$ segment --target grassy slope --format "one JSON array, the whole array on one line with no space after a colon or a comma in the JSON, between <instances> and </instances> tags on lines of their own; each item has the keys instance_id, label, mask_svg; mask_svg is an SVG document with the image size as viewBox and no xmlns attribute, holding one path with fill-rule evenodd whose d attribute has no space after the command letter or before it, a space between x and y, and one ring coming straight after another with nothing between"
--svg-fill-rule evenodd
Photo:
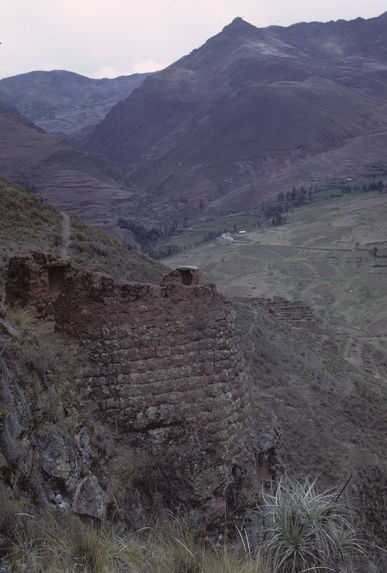
<instances>
[{"instance_id":1,"label":"grassy slope","mask_svg":"<svg viewBox=\"0 0 387 573\"><path fill-rule=\"evenodd\" d=\"M29 192L0 178L0 281L8 260L14 253L32 250L39 250L60 256L62 244L62 216L59 210ZM99 231L91 228L81 222L75 217L71 215L71 240L68 253L70 260L74 263L101 271L124 279L157 282L166 271L164 266L135 251L128 251L122 244Z\"/></svg>"},{"instance_id":2,"label":"grassy slope","mask_svg":"<svg viewBox=\"0 0 387 573\"><path fill-rule=\"evenodd\" d=\"M189 242L198 238L203 229L193 228L181 236L173 237L170 241L181 245L187 240L185 253L166 260L171 264L196 264L213 279L221 291L230 296L264 296L281 295L293 300L299 299L310 305L324 317L334 324L356 329L360 335L386 337L387 305L387 292L385 288L387 273L387 238L385 228L387 217L387 195L374 193L364 193L330 199L298 208L286 216L286 224L276 227L269 226L253 228L253 215L241 215L229 218L228 230L232 231L235 222L240 229L247 225L248 233L235 236L235 243L229 244L216 240L189 250ZM214 229L226 230L227 217L209 224ZM378 248L378 257L371 256L371 251L375 244Z\"/></svg>"},{"instance_id":3,"label":"grassy slope","mask_svg":"<svg viewBox=\"0 0 387 573\"><path fill-rule=\"evenodd\" d=\"M383 499L383 484L387 469L384 453L385 429L387 422L385 409L387 370L384 354L367 344L363 349L363 356L368 366L367 370L350 364L341 356L343 340L340 333L322 323L312 329L293 328L273 318L267 313L251 304L248 298L233 300L237 311L243 349L252 385L251 392L253 406L258 415L262 406L276 416L282 431L280 449L287 472L293 477L311 474L328 488L343 483L351 473L353 477L349 490L359 521L373 540L383 544L386 533L384 507L377 499Z\"/></svg>"}]
</instances>

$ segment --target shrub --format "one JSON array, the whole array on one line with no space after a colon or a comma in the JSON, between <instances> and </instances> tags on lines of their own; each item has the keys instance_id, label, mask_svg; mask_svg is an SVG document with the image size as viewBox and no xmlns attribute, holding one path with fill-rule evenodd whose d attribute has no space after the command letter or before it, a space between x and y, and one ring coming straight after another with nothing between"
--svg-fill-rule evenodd
<instances>
[{"instance_id":1,"label":"shrub","mask_svg":"<svg viewBox=\"0 0 387 573\"><path fill-rule=\"evenodd\" d=\"M289 484L285 479L280 482L274 495L265 494L263 512L265 525L264 530L263 553L272 564L275 571L279 573L300 573L304 571L319 571L323 568L336 572L344 570L349 571L352 554L357 551L363 552L357 539L353 528L349 521L348 511L340 499L340 495L333 489L318 494L316 487L316 482L308 480L302 483Z\"/></svg>"},{"instance_id":2,"label":"shrub","mask_svg":"<svg viewBox=\"0 0 387 573\"><path fill-rule=\"evenodd\" d=\"M19 306L15 306L11 309L10 314L11 318L15 326L19 328L23 335L30 325L32 320L31 315L28 310Z\"/></svg>"},{"instance_id":3,"label":"shrub","mask_svg":"<svg viewBox=\"0 0 387 573\"><path fill-rule=\"evenodd\" d=\"M33 572L38 572L42 571L42 563L43 553L42 549L39 545L39 541L33 534L32 528L30 532L26 531L18 535L12 545L9 553L6 562L10 564L12 572L22 572L26 571Z\"/></svg>"}]
</instances>

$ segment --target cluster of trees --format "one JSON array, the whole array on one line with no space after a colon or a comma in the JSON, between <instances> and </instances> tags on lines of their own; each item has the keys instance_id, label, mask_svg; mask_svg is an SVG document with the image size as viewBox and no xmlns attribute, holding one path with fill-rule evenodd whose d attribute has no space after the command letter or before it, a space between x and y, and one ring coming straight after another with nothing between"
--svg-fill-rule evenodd
<instances>
[{"instance_id":1,"label":"cluster of trees","mask_svg":"<svg viewBox=\"0 0 387 573\"><path fill-rule=\"evenodd\" d=\"M161 259L178 254L182 249L182 248L175 244L170 244L172 245L168 245L156 247L150 247L146 253L154 259ZM183 249L185 250L185 246Z\"/></svg>"},{"instance_id":2,"label":"cluster of trees","mask_svg":"<svg viewBox=\"0 0 387 573\"><path fill-rule=\"evenodd\" d=\"M290 190L280 192L277 196L277 204L268 203L261 208L265 219L271 219L272 225L279 225L284 222L284 215L290 207L295 207L304 205L312 200L312 195L318 191L311 186L308 190L302 186L298 188L294 187ZM364 184L360 186L343 185L339 191L332 191L332 196L340 196L358 192L367 192L376 191L380 193L387 193L387 184L381 180L377 181L374 180L368 184Z\"/></svg>"},{"instance_id":3,"label":"cluster of trees","mask_svg":"<svg viewBox=\"0 0 387 573\"><path fill-rule=\"evenodd\" d=\"M205 233L203 240L203 242L206 242L214 240L221 235L221 231L219 230L213 230Z\"/></svg>"},{"instance_id":4,"label":"cluster of trees","mask_svg":"<svg viewBox=\"0 0 387 573\"><path fill-rule=\"evenodd\" d=\"M379 181L377 182L374 181L368 184L363 184L362 189L363 192L373 191L377 191L380 193L387 192L387 183L386 185L383 181Z\"/></svg>"},{"instance_id":5,"label":"cluster of trees","mask_svg":"<svg viewBox=\"0 0 387 573\"><path fill-rule=\"evenodd\" d=\"M367 192L373 192L378 191L376 192L382 193L387 192L387 185L382 180L378 181L373 181L368 184L358 185L344 185L340 190L340 195L348 195L352 193Z\"/></svg>"},{"instance_id":6,"label":"cluster of trees","mask_svg":"<svg viewBox=\"0 0 387 573\"><path fill-rule=\"evenodd\" d=\"M310 200L312 192L312 187L308 191L302 186L299 188L293 187L292 189L285 192L283 191L278 194L278 202L288 201L292 201L296 204L305 204L307 196Z\"/></svg>"},{"instance_id":7,"label":"cluster of trees","mask_svg":"<svg viewBox=\"0 0 387 573\"><path fill-rule=\"evenodd\" d=\"M318 190L311 187L307 190L302 186L300 188L294 187L290 190L280 192L277 197L278 202L292 202L293 205L303 204L307 199L311 200L314 193L318 191ZM377 191L381 193L387 192L387 183L385 183L381 180L377 181L373 180L372 182L363 184L362 186L358 185L352 185L346 184L346 185L339 187L342 195L358 192L364 192Z\"/></svg>"},{"instance_id":8,"label":"cluster of trees","mask_svg":"<svg viewBox=\"0 0 387 573\"><path fill-rule=\"evenodd\" d=\"M284 222L283 213L288 208L287 204L285 207L281 205L268 203L262 206L262 211L265 219L271 219L272 225L279 225Z\"/></svg>"},{"instance_id":9,"label":"cluster of trees","mask_svg":"<svg viewBox=\"0 0 387 573\"><path fill-rule=\"evenodd\" d=\"M162 227L147 227L141 223L137 223L131 219L119 218L117 222L119 227L129 230L133 235L134 239L140 246L142 251L147 253L152 256L155 256L155 251L154 247L155 243L161 239L167 239L178 232L179 228L178 222L174 221ZM172 249L172 246L167 248ZM168 256L167 254L162 256ZM175 254L171 252L170 254Z\"/></svg>"}]
</instances>

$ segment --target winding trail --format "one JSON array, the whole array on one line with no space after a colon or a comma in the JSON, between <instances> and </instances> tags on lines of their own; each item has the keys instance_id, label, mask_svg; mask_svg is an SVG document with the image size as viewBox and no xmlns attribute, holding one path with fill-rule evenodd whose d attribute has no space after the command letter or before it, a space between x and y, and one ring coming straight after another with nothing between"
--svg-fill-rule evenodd
<instances>
[{"instance_id":1,"label":"winding trail","mask_svg":"<svg viewBox=\"0 0 387 573\"><path fill-rule=\"evenodd\" d=\"M68 214L62 211L61 213L62 217L62 245L60 253L61 258L63 259L67 259L68 257L68 249L70 242L70 218Z\"/></svg>"}]
</instances>

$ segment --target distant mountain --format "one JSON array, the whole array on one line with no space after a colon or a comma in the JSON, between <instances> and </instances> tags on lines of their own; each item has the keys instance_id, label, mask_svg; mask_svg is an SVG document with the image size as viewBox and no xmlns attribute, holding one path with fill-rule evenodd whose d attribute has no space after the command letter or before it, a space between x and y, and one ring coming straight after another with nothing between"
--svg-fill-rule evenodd
<instances>
[{"instance_id":1,"label":"distant mountain","mask_svg":"<svg viewBox=\"0 0 387 573\"><path fill-rule=\"evenodd\" d=\"M258 204L264 197L298 184L326 183L330 179L371 173L374 164L387 173L387 158L384 151L387 143L387 12L378 18L322 23L301 23L286 28L275 26L259 29L238 18L198 49L165 69L149 77L126 99L118 103L86 139L85 149L101 153L119 165L137 185L145 190L148 205L159 211L163 204L180 201L191 206L225 211Z\"/></svg>"},{"instance_id":2,"label":"distant mountain","mask_svg":"<svg viewBox=\"0 0 387 573\"><path fill-rule=\"evenodd\" d=\"M101 121L107 113L118 101L127 97L135 88L139 86L148 74L136 74L110 79L93 79L71 72L60 70L52 71L35 71L7 78L0 80L0 100L14 107L23 115L47 131L71 134L87 126L94 125Z\"/></svg>"},{"instance_id":3,"label":"distant mountain","mask_svg":"<svg viewBox=\"0 0 387 573\"><path fill-rule=\"evenodd\" d=\"M95 156L70 146L63 137L57 134L48 134L8 106L0 103L0 176L35 191L49 201L62 209L74 212L84 220L104 229L116 236L126 237L116 227L117 218L122 215L125 207L133 201L134 195L133 190L128 185L119 168L102 157Z\"/></svg>"}]
</instances>

